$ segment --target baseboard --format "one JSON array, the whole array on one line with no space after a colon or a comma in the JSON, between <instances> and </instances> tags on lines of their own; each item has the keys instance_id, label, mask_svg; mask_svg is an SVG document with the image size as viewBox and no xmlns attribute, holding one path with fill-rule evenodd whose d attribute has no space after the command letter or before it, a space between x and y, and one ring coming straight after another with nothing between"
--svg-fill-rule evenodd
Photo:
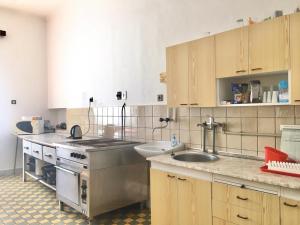
<instances>
[{"instance_id":1,"label":"baseboard","mask_svg":"<svg viewBox=\"0 0 300 225\"><path fill-rule=\"evenodd\" d=\"M12 169L10 170L0 170L0 176L9 176L14 175L14 170ZM15 172L15 175L20 175L22 172L22 168L17 168Z\"/></svg>"}]
</instances>

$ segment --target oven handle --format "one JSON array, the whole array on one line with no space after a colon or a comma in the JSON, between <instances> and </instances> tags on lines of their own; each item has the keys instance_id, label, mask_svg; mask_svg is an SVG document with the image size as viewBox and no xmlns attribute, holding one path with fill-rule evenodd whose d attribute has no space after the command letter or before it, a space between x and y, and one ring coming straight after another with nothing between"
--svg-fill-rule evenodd
<instances>
[{"instance_id":1,"label":"oven handle","mask_svg":"<svg viewBox=\"0 0 300 225\"><path fill-rule=\"evenodd\" d=\"M70 173L71 174L75 176L79 175L78 174L78 173L71 171L67 169L63 168L59 166L54 166L55 168L64 172Z\"/></svg>"}]
</instances>

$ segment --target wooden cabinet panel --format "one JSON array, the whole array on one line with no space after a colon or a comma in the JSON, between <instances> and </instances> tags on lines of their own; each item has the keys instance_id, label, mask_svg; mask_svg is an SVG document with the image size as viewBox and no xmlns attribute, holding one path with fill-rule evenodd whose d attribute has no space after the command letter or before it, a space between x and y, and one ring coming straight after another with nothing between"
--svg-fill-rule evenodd
<instances>
[{"instance_id":1,"label":"wooden cabinet panel","mask_svg":"<svg viewBox=\"0 0 300 225\"><path fill-rule=\"evenodd\" d=\"M195 203L195 211L193 208L192 210L195 217L195 222L192 224L199 225L211 225L212 223L212 211L211 190L211 182L195 179L193 179L193 184L194 182L193 189L193 196Z\"/></svg>"},{"instance_id":2,"label":"wooden cabinet panel","mask_svg":"<svg viewBox=\"0 0 300 225\"><path fill-rule=\"evenodd\" d=\"M297 13L290 16L290 41L291 61L291 65L292 83L291 81L292 86L291 89L292 93L292 103L296 104L300 104L300 40L300 13Z\"/></svg>"},{"instance_id":3,"label":"wooden cabinet panel","mask_svg":"<svg viewBox=\"0 0 300 225\"><path fill-rule=\"evenodd\" d=\"M212 201L213 207L213 208L212 212L213 216L224 220L227 221L228 219L228 204L226 202L222 202L215 200Z\"/></svg>"},{"instance_id":4,"label":"wooden cabinet panel","mask_svg":"<svg viewBox=\"0 0 300 225\"><path fill-rule=\"evenodd\" d=\"M233 204L237 206L243 207L249 209L259 209L262 207L263 197L263 193L261 192L251 190L243 188L233 186L229 186L228 191L229 189L229 203Z\"/></svg>"},{"instance_id":5,"label":"wooden cabinet panel","mask_svg":"<svg viewBox=\"0 0 300 225\"><path fill-rule=\"evenodd\" d=\"M267 72L288 70L289 66L289 16L283 16L277 18L260 23L249 26L249 72L253 74Z\"/></svg>"},{"instance_id":6,"label":"wooden cabinet panel","mask_svg":"<svg viewBox=\"0 0 300 225\"><path fill-rule=\"evenodd\" d=\"M280 202L281 214L281 225L299 225L300 223L300 202L284 198L281 198Z\"/></svg>"},{"instance_id":7,"label":"wooden cabinet panel","mask_svg":"<svg viewBox=\"0 0 300 225\"><path fill-rule=\"evenodd\" d=\"M237 76L245 75L248 74L248 27L240 28L222 33L216 35L215 39L216 47L216 77L219 78Z\"/></svg>"},{"instance_id":8,"label":"wooden cabinet panel","mask_svg":"<svg viewBox=\"0 0 300 225\"><path fill-rule=\"evenodd\" d=\"M231 205L230 207L229 214L229 218L230 222L241 225L261 225L262 223L262 212L248 209Z\"/></svg>"},{"instance_id":9,"label":"wooden cabinet panel","mask_svg":"<svg viewBox=\"0 0 300 225\"><path fill-rule=\"evenodd\" d=\"M177 192L176 179L175 175L170 174L156 170L151 169L150 175L151 185L151 220L153 225L177 225Z\"/></svg>"},{"instance_id":10,"label":"wooden cabinet panel","mask_svg":"<svg viewBox=\"0 0 300 225\"><path fill-rule=\"evenodd\" d=\"M212 185L212 196L213 200L219 200L217 201L227 202L228 200L228 185L226 184L215 182Z\"/></svg>"},{"instance_id":11,"label":"wooden cabinet panel","mask_svg":"<svg viewBox=\"0 0 300 225\"><path fill-rule=\"evenodd\" d=\"M151 169L151 221L153 225L212 225L211 200L211 183L204 181L172 174Z\"/></svg>"},{"instance_id":12,"label":"wooden cabinet panel","mask_svg":"<svg viewBox=\"0 0 300 225\"><path fill-rule=\"evenodd\" d=\"M193 41L189 43L189 103L191 106L195 106L212 107L216 106L216 89L215 66L215 50L214 37L212 36Z\"/></svg>"},{"instance_id":13,"label":"wooden cabinet panel","mask_svg":"<svg viewBox=\"0 0 300 225\"><path fill-rule=\"evenodd\" d=\"M280 208L279 197L278 195L268 194L265 193L263 197L263 225L280 225Z\"/></svg>"},{"instance_id":14,"label":"wooden cabinet panel","mask_svg":"<svg viewBox=\"0 0 300 225\"><path fill-rule=\"evenodd\" d=\"M188 105L189 101L188 80L188 44L184 43L186 44L182 44L167 48L166 53L167 61L167 65L166 69L168 78L167 79L167 83L168 105L173 106Z\"/></svg>"}]
</instances>

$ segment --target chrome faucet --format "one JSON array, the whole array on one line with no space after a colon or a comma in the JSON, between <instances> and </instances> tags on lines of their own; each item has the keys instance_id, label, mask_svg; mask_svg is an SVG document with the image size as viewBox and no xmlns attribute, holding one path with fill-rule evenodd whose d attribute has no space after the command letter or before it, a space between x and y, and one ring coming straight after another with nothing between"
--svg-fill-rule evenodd
<instances>
[{"instance_id":1,"label":"chrome faucet","mask_svg":"<svg viewBox=\"0 0 300 225\"><path fill-rule=\"evenodd\" d=\"M221 127L224 132L225 126L225 124L223 123L215 122L213 115L208 117L208 122L206 121L203 123L197 124L198 128L199 126L203 128L203 152L209 153L208 152L208 150L206 148L206 141L208 130L212 130L213 132L213 154L218 154L218 153L215 146L215 141L216 131L218 127Z\"/></svg>"}]
</instances>

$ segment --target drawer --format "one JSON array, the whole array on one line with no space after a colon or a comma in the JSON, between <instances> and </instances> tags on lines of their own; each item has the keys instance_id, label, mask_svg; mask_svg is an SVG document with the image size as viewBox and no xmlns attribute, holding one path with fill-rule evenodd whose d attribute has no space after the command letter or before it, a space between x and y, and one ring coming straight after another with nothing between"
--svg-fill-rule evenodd
<instances>
[{"instance_id":1,"label":"drawer","mask_svg":"<svg viewBox=\"0 0 300 225\"><path fill-rule=\"evenodd\" d=\"M213 216L224 220L228 220L228 206L227 206L228 204L226 203L214 200L212 202Z\"/></svg>"},{"instance_id":2,"label":"drawer","mask_svg":"<svg viewBox=\"0 0 300 225\"><path fill-rule=\"evenodd\" d=\"M229 198L229 203L233 204L237 206L243 207L248 209L261 210L263 201L263 193L261 192L256 191L242 188L233 186L229 186L228 188Z\"/></svg>"},{"instance_id":3,"label":"drawer","mask_svg":"<svg viewBox=\"0 0 300 225\"><path fill-rule=\"evenodd\" d=\"M42 147L43 146L38 144L32 143L32 156L41 160L43 160Z\"/></svg>"},{"instance_id":4,"label":"drawer","mask_svg":"<svg viewBox=\"0 0 300 225\"><path fill-rule=\"evenodd\" d=\"M226 202L228 201L228 185L226 184L215 182L212 185L212 198L215 200Z\"/></svg>"},{"instance_id":5,"label":"drawer","mask_svg":"<svg viewBox=\"0 0 300 225\"><path fill-rule=\"evenodd\" d=\"M43 160L47 162L55 165L56 163L56 150L55 148L51 148L46 146L43 146Z\"/></svg>"},{"instance_id":6,"label":"drawer","mask_svg":"<svg viewBox=\"0 0 300 225\"><path fill-rule=\"evenodd\" d=\"M29 155L33 154L32 153L32 143L28 141L24 140L23 141L23 152Z\"/></svg>"},{"instance_id":7,"label":"drawer","mask_svg":"<svg viewBox=\"0 0 300 225\"><path fill-rule=\"evenodd\" d=\"M262 212L257 211L253 210L230 205L229 208L229 221L235 224L244 225L261 225L262 223Z\"/></svg>"}]
</instances>

